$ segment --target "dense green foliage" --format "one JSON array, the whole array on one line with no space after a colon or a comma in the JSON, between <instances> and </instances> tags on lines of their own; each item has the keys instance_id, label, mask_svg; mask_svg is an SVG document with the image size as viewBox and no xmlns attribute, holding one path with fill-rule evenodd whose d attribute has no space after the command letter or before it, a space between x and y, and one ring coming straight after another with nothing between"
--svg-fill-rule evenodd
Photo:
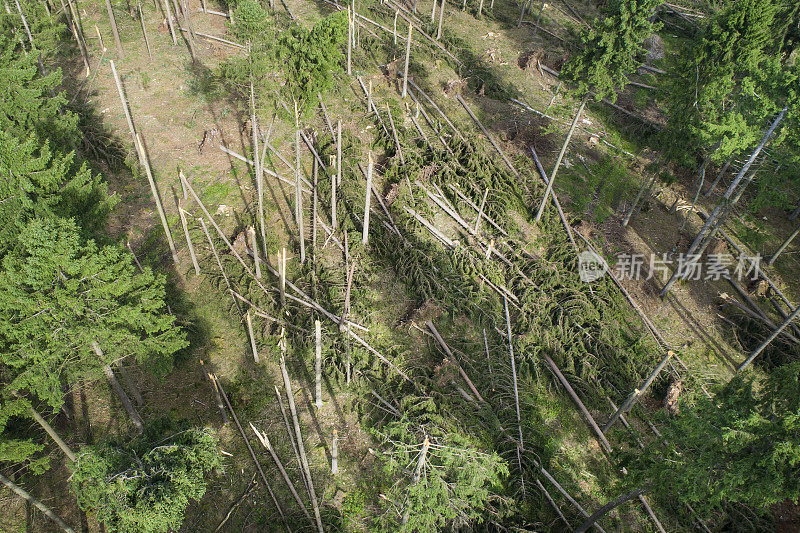
<instances>
[{"instance_id":1,"label":"dense green foliage","mask_svg":"<svg viewBox=\"0 0 800 533\"><path fill-rule=\"evenodd\" d=\"M785 21L780 19L783 3L770 0L737 0L726 5L712 15L703 28L701 35L678 54L670 67L670 75L666 77L663 91L669 119L669 149L674 153L693 149L698 144L703 147L718 146L713 155L716 160L721 160L754 144L759 139L769 117L775 114L789 100L798 98L786 91L796 92L796 67L785 63L787 56L777 54L775 32ZM797 111L791 111L783 129L784 133L791 129L788 125L796 123L792 116ZM782 140L780 134L772 143L777 144Z\"/></svg>"},{"instance_id":2,"label":"dense green foliage","mask_svg":"<svg viewBox=\"0 0 800 533\"><path fill-rule=\"evenodd\" d=\"M165 438L164 428L156 423L155 430L132 442L107 442L98 446L85 446L80 452L70 482L82 509L94 512L111 532L156 533L178 530L183 522L184 513L190 501L199 499L205 494L207 487L205 475L221 466L217 438L211 430L194 428L185 430Z\"/></svg>"},{"instance_id":3,"label":"dense green foliage","mask_svg":"<svg viewBox=\"0 0 800 533\"><path fill-rule=\"evenodd\" d=\"M63 385L100 377L102 366L129 356L163 371L171 367L170 356L187 345L184 334L174 326L174 316L165 313L163 276L155 277L149 268L140 273L135 270L130 254L126 254L117 246L99 246L82 238L75 223L69 220L52 218L31 221L17 239L17 248L4 258L0 281L0 362L14 373L6 385L7 391L28 391L57 409L63 401ZM104 358L99 358L91 348L94 341L103 348Z\"/></svg>"},{"instance_id":4,"label":"dense green foliage","mask_svg":"<svg viewBox=\"0 0 800 533\"><path fill-rule=\"evenodd\" d=\"M174 324L175 318L166 311L164 277L154 275L148 267L140 274L133 266L130 255L118 244L97 244L106 241L100 234L117 199L109 194L105 183L78 149L87 145L78 114L71 109L62 87L62 74L57 65L67 33L65 26L49 15L42 3L21 2L31 34L34 48L17 11L11 8L0 14L0 211L0 399L0 460L26 464L32 473L40 473L48 464L38 430L32 433L29 419L32 407L46 417L63 406L65 394L78 382L99 378L101 367L129 357L162 373L171 367L171 356L186 345L185 334ZM101 359L90 346L95 341L105 353Z\"/></svg>"},{"instance_id":5,"label":"dense green foliage","mask_svg":"<svg viewBox=\"0 0 800 533\"><path fill-rule=\"evenodd\" d=\"M456 529L500 519L506 514L509 501L497 494L508 472L508 466L496 453L481 451L480 444L455 424L453 417L436 413L437 408L432 400L408 396L403 399L403 405L408 411L403 418L386 426L376 435L385 446L383 467L388 479L395 480L384 499L386 509L380 520L382 531L433 533L445 529ZM421 457L426 437L430 443Z\"/></svg>"},{"instance_id":6,"label":"dense green foliage","mask_svg":"<svg viewBox=\"0 0 800 533\"><path fill-rule=\"evenodd\" d=\"M332 87L335 74L342 71L343 47L347 37L347 18L345 12L337 12L321 20L310 30L298 25L291 26L289 33L280 37L276 54L277 59L283 63L286 70L287 83L286 87L287 95L297 102L301 109L305 110L311 106L316 105L318 93L324 93Z\"/></svg>"},{"instance_id":7,"label":"dense green foliage","mask_svg":"<svg viewBox=\"0 0 800 533\"><path fill-rule=\"evenodd\" d=\"M336 75L342 71L343 51L347 35L347 15L343 12L337 12L325 17L310 29L294 23L284 27L279 19L270 13L258 3L251 0L245 0L238 3L233 15L236 23L230 27L233 34L240 40L248 43L249 52L246 56L229 58L220 66L218 76L223 86L231 87L242 96L248 96L251 81L260 101L273 98L279 90L290 108L294 100L303 114L317 103L317 94L323 94L332 88Z\"/></svg>"},{"instance_id":8,"label":"dense green foliage","mask_svg":"<svg viewBox=\"0 0 800 533\"><path fill-rule=\"evenodd\" d=\"M630 455L627 465L629 473L627 480L631 485L647 484L660 498L688 503L703 514L729 502L745 503L759 509L787 499L797 501L800 493L800 364L795 363L774 369L759 391L750 378L737 377L722 388L713 399L700 398L695 404L683 406L679 415L673 419L662 420L665 424L661 431L668 445L659 438L642 452Z\"/></svg>"},{"instance_id":9,"label":"dense green foliage","mask_svg":"<svg viewBox=\"0 0 800 533\"><path fill-rule=\"evenodd\" d=\"M663 0L610 0L603 11L603 18L595 20L594 28L590 28L584 31L581 36L583 47L582 51L572 56L562 69L561 78L574 84L576 92L582 96L591 91L597 100L607 98L614 101L618 91L627 84L627 76L635 72L641 64L644 53L643 41L658 29L659 25L651 22L650 17Z\"/></svg>"}]
</instances>

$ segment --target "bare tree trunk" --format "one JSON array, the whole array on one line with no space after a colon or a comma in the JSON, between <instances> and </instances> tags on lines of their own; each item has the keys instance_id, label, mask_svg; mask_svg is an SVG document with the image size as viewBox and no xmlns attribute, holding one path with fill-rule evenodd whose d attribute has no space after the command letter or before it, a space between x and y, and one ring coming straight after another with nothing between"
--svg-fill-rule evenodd
<instances>
[{"instance_id":1,"label":"bare tree trunk","mask_svg":"<svg viewBox=\"0 0 800 533\"><path fill-rule=\"evenodd\" d=\"M137 4L139 13L140 23L143 31L143 35L147 50L150 61L152 61L152 54L150 46L149 39L147 33L145 21L140 0Z\"/></svg>"},{"instance_id":2,"label":"bare tree trunk","mask_svg":"<svg viewBox=\"0 0 800 533\"><path fill-rule=\"evenodd\" d=\"M112 388L120 400L123 406L127 412L138 432L141 433L144 427L142 420L129 398L117 380L110 365L107 364L103 366L103 371ZM99 345L96 341L92 341L91 346L94 351L101 361L104 360L104 355Z\"/></svg>"},{"instance_id":3,"label":"bare tree trunk","mask_svg":"<svg viewBox=\"0 0 800 533\"><path fill-rule=\"evenodd\" d=\"M39 501L34 498L26 491L1 474L0 475L0 481L11 490L20 497L24 499L42 512L47 517L56 524L64 531L68 533L75 533L73 529L67 524L49 508Z\"/></svg>"},{"instance_id":4,"label":"bare tree trunk","mask_svg":"<svg viewBox=\"0 0 800 533\"><path fill-rule=\"evenodd\" d=\"M29 406L29 412L34 419L48 434L65 454L72 463L77 459L74 453L69 447L60 437L48 422L31 406Z\"/></svg>"},{"instance_id":5,"label":"bare tree trunk","mask_svg":"<svg viewBox=\"0 0 800 533\"><path fill-rule=\"evenodd\" d=\"M795 230L783 243L775 253L771 256L767 262L771 267L778 257L790 244L797 236L800 232L800 225Z\"/></svg>"},{"instance_id":6,"label":"bare tree trunk","mask_svg":"<svg viewBox=\"0 0 800 533\"><path fill-rule=\"evenodd\" d=\"M646 379L640 389L635 389L622 405L612 416L608 422L602 427L602 432L605 433L610 429L617 419L630 410L641 395L643 395L655 379L670 360L674 353L670 350Z\"/></svg>"},{"instance_id":7,"label":"bare tree trunk","mask_svg":"<svg viewBox=\"0 0 800 533\"><path fill-rule=\"evenodd\" d=\"M409 20L408 36L406 45L405 60L403 80L403 86L401 98L404 99L406 98L408 82L408 75L410 59L410 52L412 40L412 36L413 26Z\"/></svg>"},{"instance_id":8,"label":"bare tree trunk","mask_svg":"<svg viewBox=\"0 0 800 533\"><path fill-rule=\"evenodd\" d=\"M574 530L574 533L583 533L590 527L600 518L621 504L637 497L644 492L644 488L639 488L622 495L610 502L600 508L594 513L583 523L579 527Z\"/></svg>"},{"instance_id":9,"label":"bare tree trunk","mask_svg":"<svg viewBox=\"0 0 800 533\"><path fill-rule=\"evenodd\" d=\"M164 7L165 7L167 23L172 37L173 45L177 45L177 40L176 33L174 27L174 23L169 4L169 0L163 0Z\"/></svg>"},{"instance_id":10,"label":"bare tree trunk","mask_svg":"<svg viewBox=\"0 0 800 533\"><path fill-rule=\"evenodd\" d=\"M322 397L322 349L321 328L321 324L319 320L315 320L315 385L316 405L317 409L321 409L323 404Z\"/></svg>"},{"instance_id":11,"label":"bare tree trunk","mask_svg":"<svg viewBox=\"0 0 800 533\"><path fill-rule=\"evenodd\" d=\"M140 159L145 169L146 174L151 190L160 220L162 224L171 254L175 265L179 266L179 261L177 253L170 229L167 221L159 193L154 180L147 155L140 134L136 133L137 140L136 145L138 149Z\"/></svg>"},{"instance_id":12,"label":"bare tree trunk","mask_svg":"<svg viewBox=\"0 0 800 533\"><path fill-rule=\"evenodd\" d=\"M304 232L301 182L300 155L300 130L296 128L295 135L295 216L298 227L300 247L300 260L301 264L305 264L305 241ZM296 102L295 104L295 112L297 117Z\"/></svg>"},{"instance_id":13,"label":"bare tree trunk","mask_svg":"<svg viewBox=\"0 0 800 533\"><path fill-rule=\"evenodd\" d=\"M337 119L336 136L336 152L336 174L331 176L331 227L334 232L337 228L337 203L336 188L341 183L342 163L341 132L341 121Z\"/></svg>"},{"instance_id":14,"label":"bare tree trunk","mask_svg":"<svg viewBox=\"0 0 800 533\"><path fill-rule=\"evenodd\" d=\"M305 472L309 486L309 492L319 533L324 533L324 530L314 487L306 454L294 400L291 383L288 374L285 361L286 343L285 331L282 331L281 340L281 352L280 361L281 371L287 395L289 406L293 421L296 439L301 461L302 467Z\"/></svg>"},{"instance_id":15,"label":"bare tree trunk","mask_svg":"<svg viewBox=\"0 0 800 533\"><path fill-rule=\"evenodd\" d=\"M719 148L721 141L717 141L711 149L709 154L707 155L698 171L698 187L692 203L690 209L686 211L683 222L678 233L681 233L686 225L690 214L694 209L695 207L704 183L706 168L709 163L714 152Z\"/></svg>"},{"instance_id":16,"label":"bare tree trunk","mask_svg":"<svg viewBox=\"0 0 800 533\"><path fill-rule=\"evenodd\" d=\"M441 39L443 21L446 3L446 0L441 0L440 10L439 15L439 19L436 39L439 40Z\"/></svg>"},{"instance_id":17,"label":"bare tree trunk","mask_svg":"<svg viewBox=\"0 0 800 533\"><path fill-rule=\"evenodd\" d=\"M712 193L727 170L734 158L734 154L731 154L726 162L721 169L718 174L705 192L703 197L708 197Z\"/></svg>"},{"instance_id":18,"label":"bare tree trunk","mask_svg":"<svg viewBox=\"0 0 800 533\"><path fill-rule=\"evenodd\" d=\"M769 337L755 350L747 357L747 359L736 368L737 372L741 371L751 364L754 359L765 349L766 349L777 336L780 335L783 330L790 325L793 320L800 314L800 305L795 309L792 313L779 327L775 329Z\"/></svg>"},{"instance_id":19,"label":"bare tree trunk","mask_svg":"<svg viewBox=\"0 0 800 533\"><path fill-rule=\"evenodd\" d=\"M657 174L654 174L649 182L643 182L642 186L639 191L628 213L625 217L622 223L622 227L626 227L632 218L639 209L640 201L645 202L651 191L657 179ZM648 192L645 194L645 189Z\"/></svg>"},{"instance_id":20,"label":"bare tree trunk","mask_svg":"<svg viewBox=\"0 0 800 533\"><path fill-rule=\"evenodd\" d=\"M604 434L600 429L596 422L565 377L563 375L556 365L548 355L544 354L545 360L556 375L558 379L567 391L569 395L578 407L581 412L587 420L591 428L594 430L607 452L611 453L612 449L611 446Z\"/></svg>"},{"instance_id":21,"label":"bare tree trunk","mask_svg":"<svg viewBox=\"0 0 800 533\"><path fill-rule=\"evenodd\" d=\"M508 301L504 296L504 307L506 320L508 340L512 371L515 400L517 423L519 435L519 444L517 448L517 455L520 472L521 485L523 494L525 493L524 476L524 471L522 466L520 450L524 446L523 437L521 426L521 415L518 390L518 386L515 359L513 347L513 342L508 305Z\"/></svg>"},{"instance_id":22,"label":"bare tree trunk","mask_svg":"<svg viewBox=\"0 0 800 533\"><path fill-rule=\"evenodd\" d=\"M690 257L695 256L700 257L715 231L711 227L718 227L720 215L724 209L730 206L730 201L752 164L760 153L787 112L789 106L785 106L772 123L759 144L754 150L729 187L722 199L707 218L703 227L691 245L686 255ZM680 277L685 274L676 269L660 293L662 298L668 293L672 285Z\"/></svg>"},{"instance_id":23,"label":"bare tree trunk","mask_svg":"<svg viewBox=\"0 0 800 533\"><path fill-rule=\"evenodd\" d=\"M348 28L347 51L347 74L348 76L352 75L352 69L351 67L352 63L351 59L352 51L353 25L353 15L351 12L350 7L347 8L348 18Z\"/></svg>"},{"instance_id":24,"label":"bare tree trunk","mask_svg":"<svg viewBox=\"0 0 800 533\"><path fill-rule=\"evenodd\" d=\"M552 191L556 176L578 122L582 114L588 100L588 94L582 100L574 119L563 144L555 165L550 177L539 209L535 219L535 223L539 222L548 202L551 191Z\"/></svg>"},{"instance_id":25,"label":"bare tree trunk","mask_svg":"<svg viewBox=\"0 0 800 533\"><path fill-rule=\"evenodd\" d=\"M286 281L286 250L284 246L281 251L279 262L279 280L280 302L282 307L285 307Z\"/></svg>"},{"instance_id":26,"label":"bare tree trunk","mask_svg":"<svg viewBox=\"0 0 800 533\"><path fill-rule=\"evenodd\" d=\"M118 31L115 18L110 0L105 0L105 4L110 21L112 31L118 51L119 57L124 59L124 53Z\"/></svg>"},{"instance_id":27,"label":"bare tree trunk","mask_svg":"<svg viewBox=\"0 0 800 533\"><path fill-rule=\"evenodd\" d=\"M365 192L365 203L363 225L362 245L366 246L368 242L369 234L370 203L371 195L372 178L373 170L373 161L371 152L369 152L368 157L367 180Z\"/></svg>"}]
</instances>

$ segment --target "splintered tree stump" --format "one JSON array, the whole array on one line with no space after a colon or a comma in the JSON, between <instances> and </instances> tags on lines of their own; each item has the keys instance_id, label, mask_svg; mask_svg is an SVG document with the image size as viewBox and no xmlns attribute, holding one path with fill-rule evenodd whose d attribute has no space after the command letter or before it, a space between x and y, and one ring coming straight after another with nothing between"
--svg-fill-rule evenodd
<instances>
[{"instance_id":1,"label":"splintered tree stump","mask_svg":"<svg viewBox=\"0 0 800 533\"><path fill-rule=\"evenodd\" d=\"M663 405L667 412L672 416L676 416L679 412L679 407L678 402L680 393L682 392L683 382L682 380L676 380L671 383L663 400Z\"/></svg>"}]
</instances>

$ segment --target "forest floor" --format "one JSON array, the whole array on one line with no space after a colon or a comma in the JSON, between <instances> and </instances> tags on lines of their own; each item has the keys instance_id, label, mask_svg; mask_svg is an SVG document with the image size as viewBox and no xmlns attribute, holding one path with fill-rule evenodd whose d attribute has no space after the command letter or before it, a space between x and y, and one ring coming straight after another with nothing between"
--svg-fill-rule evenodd
<instances>
[{"instance_id":1,"label":"forest floor","mask_svg":"<svg viewBox=\"0 0 800 533\"><path fill-rule=\"evenodd\" d=\"M113 58L123 84L135 126L142 135L178 246L181 264L173 268L146 180L129 172L105 172L110 188L121 200L110 221L110 233L126 238L139 262L170 273L171 303L192 335L192 347L177 364L177 370L161 381L133 367L129 369L145 400L142 412L145 419L168 415L218 427L226 457L226 471L214 480L206 498L189 509L183 531L212 531L233 508L225 531L249 531L274 513L264 492L249 490L254 467L233 424L223 425L205 371L212 368L241 409L238 416L271 435L282 435L283 421L272 388L282 383L275 356L261 355L266 364L254 365L247 332L230 312L233 304L220 277L194 275L180 229L177 200L183 196L177 170L182 169L230 238L255 207L253 178L246 164L220 150L220 143L242 155L250 153L248 110L240 108L236 97L209 100L202 86L208 75L225 57L245 52L200 37L195 41L198 63L191 62L183 34L174 47L164 17L149 3L143 4L152 57L142 41L141 27L122 8L117 12L125 56L119 59L103 5L85 0L78 3L88 38L98 25L108 51L102 57L96 37L89 40L93 68L100 69L81 90L103 127L119 140L132 161L133 146L108 61ZM694 171L675 167L660 169L674 176L671 184L658 180L651 199L627 228L620 223L640 185L652 175L643 170L648 155L641 122L592 103L574 138L555 189L582 234L600 245L610 262L619 253L650 255L684 250L702 222L695 214L678 238L684 212L672 213L669 208L678 197L689 203L694 193ZM492 16L477 20L472 12L449 5L444 24L490 71L494 84L516 88L516 99L561 121L557 124L516 104L461 89L463 96L506 153L515 158L528 158L533 145L550 170L576 106L550 74L520 59L528 52L539 53L541 64L558 69L582 24L558 2L545 5L538 34L528 22L516 29L517 5L497 1ZM371 438L361 426L349 390L326 381L324 407L313 408L313 380L297 379L295 389L315 478L326 506L351 509L347 530L364 530L371 494ZM661 280L624 280L625 286L695 375L710 386L728 378L747 352L720 315L719 292L739 298L725 282L681 282L665 301L658 297ZM124 414L101 385L87 385L74 393L73 411L82 441L92 442L92 432L105 434L124 425ZM464 131L478 130L451 92L451 82L461 82L457 73L442 60L416 67L413 78L428 89L444 112ZM753 253L772 251L792 229L783 212L765 210L753 223L731 225L728 231ZM270 251L274 253L292 238L292 190L279 180L266 180ZM345 119L347 131L368 140L372 122L365 112L359 83L353 80L351 89L340 90L325 102L332 116ZM578 472L592 471L600 449L567 399L562 399L564 418L570 418L576 436L564 452ZM800 302L800 241L768 272L792 302ZM408 312L401 285L387 274L374 282L384 287L374 313L398 319ZM629 88L617 103L654 121L662 121L653 98L642 88ZM378 107L397 98L394 78L375 68L357 72L373 88ZM195 31L226 38L226 19L200 12L200 1L188 1ZM299 0L286 0L287 7L301 24L309 26L332 11L328 4ZM576 481L588 509L608 500L601 473L591 472ZM293 125L277 120L271 128L271 144L289 160L293 158ZM335 427L340 434L343 476L332 477L329 467L329 438ZM73 524L80 521L65 487L53 485L51 496ZM631 529L646 529L647 518L642 511L622 511L614 518ZM199 255L213 257L203 234L190 222ZM574 2L583 19L592 20L595 7ZM275 443L282 458L293 455L287 441ZM310 377L312 372L298 361L292 375ZM430 13L431 1L418 3L420 18ZM589 407L599 422L609 415L598 406ZM405 24L398 24L400 62ZM210 258L201 265L206 272L218 270ZM710 211L718 192L700 203ZM260 382L259 389L243 389L238 384ZM647 409L660 409L658 401L650 401ZM60 469L50 477L64 479ZM288 461L290 473L299 466ZM318 116L317 129L326 128ZM599 137L616 147L596 142ZM295 268L290 257L290 280ZM264 464L269 458L257 451Z\"/></svg>"}]
</instances>

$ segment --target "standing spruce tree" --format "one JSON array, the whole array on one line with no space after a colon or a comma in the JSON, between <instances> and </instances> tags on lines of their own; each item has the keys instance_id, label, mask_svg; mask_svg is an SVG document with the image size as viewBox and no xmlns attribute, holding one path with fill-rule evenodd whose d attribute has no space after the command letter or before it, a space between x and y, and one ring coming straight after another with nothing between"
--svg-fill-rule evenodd
<instances>
[{"instance_id":1,"label":"standing spruce tree","mask_svg":"<svg viewBox=\"0 0 800 533\"><path fill-rule=\"evenodd\" d=\"M656 496L664 501L677 501L688 504L704 515L726 503L740 502L762 510L772 504L788 499L796 502L800 496L800 362L780 367L772 372L761 388L757 388L750 378L736 377L719 391L712 400L702 397L693 405L682 406L680 413L672 419L663 416L662 439L656 439L641 452L633 453L623 462L629 472L624 481L632 487L649 486Z\"/></svg>"},{"instance_id":2,"label":"standing spruce tree","mask_svg":"<svg viewBox=\"0 0 800 533\"><path fill-rule=\"evenodd\" d=\"M81 236L75 223L70 220L52 218L31 221L19 236L16 247L4 257L0 276L0 371L4 379L4 395L29 394L57 409L62 405L64 386L101 377L106 366L130 357L158 372L165 372L171 368L173 354L187 345L185 334L174 323L175 317L166 313L164 299L164 278L153 274L149 268L140 273L135 270L130 257L117 246L100 246ZM95 342L103 349L103 358L99 358L92 346Z\"/></svg>"},{"instance_id":3,"label":"standing spruce tree","mask_svg":"<svg viewBox=\"0 0 800 533\"><path fill-rule=\"evenodd\" d=\"M543 199L536 217L538 223L549 200L555 178L575 128L591 95L598 101L605 99L615 101L618 93L627 83L627 77L639 68L645 51L642 45L645 39L658 29L659 25L653 23L649 20L663 0L610 0L603 12L603 18L594 20L594 27L586 30L581 34L582 51L572 56L562 68L560 78L574 85L573 93L581 98L581 103L562 147L546 188Z\"/></svg>"},{"instance_id":4,"label":"standing spruce tree","mask_svg":"<svg viewBox=\"0 0 800 533\"><path fill-rule=\"evenodd\" d=\"M14 244L17 236L28 221L34 218L57 216L68 218L75 217L85 230L92 231L105 221L108 213L115 203L115 199L108 196L106 187L99 175L91 173L84 164L75 170L73 153L67 154L53 153L47 141L43 142L33 133L20 140L7 131L0 131L0 197L3 201L0 207L0 259L9 246Z\"/></svg>"},{"instance_id":5,"label":"standing spruce tree","mask_svg":"<svg viewBox=\"0 0 800 533\"><path fill-rule=\"evenodd\" d=\"M193 428L181 431L167 438L162 437L166 428L156 424L149 427L145 435L131 442L110 442L94 447L86 446L79 452L70 482L81 509L95 512L98 519L112 532L129 533L163 533L180 529L189 502L199 500L205 494L207 487L205 475L222 466L217 437L208 429Z\"/></svg>"},{"instance_id":6,"label":"standing spruce tree","mask_svg":"<svg viewBox=\"0 0 800 533\"><path fill-rule=\"evenodd\" d=\"M775 42L772 29L777 9L774 0L737 0L722 8L710 17L698 39L676 56L664 81L664 95L669 119L665 145L671 150L673 158L695 152L697 147L712 152L713 160L720 161L755 144L759 139L765 116L773 113L770 102L759 95L754 86L754 78L759 77Z\"/></svg>"}]
</instances>

